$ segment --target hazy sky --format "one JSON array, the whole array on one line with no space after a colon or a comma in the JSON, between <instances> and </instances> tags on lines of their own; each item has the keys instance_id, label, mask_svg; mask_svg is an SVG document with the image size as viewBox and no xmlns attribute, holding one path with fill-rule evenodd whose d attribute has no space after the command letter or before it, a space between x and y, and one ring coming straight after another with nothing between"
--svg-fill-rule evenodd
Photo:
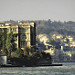
<instances>
[{"instance_id":1,"label":"hazy sky","mask_svg":"<svg viewBox=\"0 0 75 75\"><path fill-rule=\"evenodd\" d=\"M44 20L51 19L52 21L56 20L57 21L61 20L59 21L75 21L75 0L0 0L0 21L11 20L9 19L14 20Z\"/></svg>"}]
</instances>

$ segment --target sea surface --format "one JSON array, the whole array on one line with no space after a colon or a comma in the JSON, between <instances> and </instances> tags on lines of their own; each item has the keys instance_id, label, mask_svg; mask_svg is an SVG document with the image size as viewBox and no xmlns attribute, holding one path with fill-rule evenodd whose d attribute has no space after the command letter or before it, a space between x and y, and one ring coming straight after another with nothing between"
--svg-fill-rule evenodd
<instances>
[{"instance_id":1,"label":"sea surface","mask_svg":"<svg viewBox=\"0 0 75 75\"><path fill-rule=\"evenodd\" d=\"M53 66L39 67L14 67L6 68L8 67L4 68L0 68L0 75L75 75L75 62L70 63L72 62L68 63L63 63L62 62L63 66Z\"/></svg>"}]
</instances>

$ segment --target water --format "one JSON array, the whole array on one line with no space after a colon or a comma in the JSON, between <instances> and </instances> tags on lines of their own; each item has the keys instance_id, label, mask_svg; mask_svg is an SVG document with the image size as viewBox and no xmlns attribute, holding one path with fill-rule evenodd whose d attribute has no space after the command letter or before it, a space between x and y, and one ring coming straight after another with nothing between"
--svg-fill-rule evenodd
<instances>
[{"instance_id":1,"label":"water","mask_svg":"<svg viewBox=\"0 0 75 75\"><path fill-rule=\"evenodd\" d=\"M54 66L40 67L17 67L13 68L15 67L11 68L0 68L0 75L75 75L75 63L63 63L62 62L63 66Z\"/></svg>"}]
</instances>

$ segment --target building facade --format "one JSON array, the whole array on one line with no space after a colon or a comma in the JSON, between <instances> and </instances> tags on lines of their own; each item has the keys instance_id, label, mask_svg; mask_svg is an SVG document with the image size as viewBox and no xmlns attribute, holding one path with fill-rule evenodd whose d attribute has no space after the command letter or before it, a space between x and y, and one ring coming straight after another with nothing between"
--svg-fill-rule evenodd
<instances>
[{"instance_id":1,"label":"building facade","mask_svg":"<svg viewBox=\"0 0 75 75\"><path fill-rule=\"evenodd\" d=\"M0 29L2 30L7 29L7 34L10 34L8 33L13 32L13 37L14 41L16 44L17 48L25 49L23 48L26 46L30 48L36 45L36 26L34 22L19 22L18 25L14 25L6 23L7 24L3 23L0 23Z\"/></svg>"}]
</instances>

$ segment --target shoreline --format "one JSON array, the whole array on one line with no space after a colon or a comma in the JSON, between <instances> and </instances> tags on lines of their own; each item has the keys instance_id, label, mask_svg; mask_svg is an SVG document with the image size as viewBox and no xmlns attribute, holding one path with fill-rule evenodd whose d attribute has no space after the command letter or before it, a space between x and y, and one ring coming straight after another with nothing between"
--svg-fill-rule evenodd
<instances>
[{"instance_id":1,"label":"shoreline","mask_svg":"<svg viewBox=\"0 0 75 75\"><path fill-rule=\"evenodd\" d=\"M51 66L63 66L63 64L44 64L32 66L28 66L22 65L17 65L8 64L4 65L0 65L0 67L38 67Z\"/></svg>"}]
</instances>

